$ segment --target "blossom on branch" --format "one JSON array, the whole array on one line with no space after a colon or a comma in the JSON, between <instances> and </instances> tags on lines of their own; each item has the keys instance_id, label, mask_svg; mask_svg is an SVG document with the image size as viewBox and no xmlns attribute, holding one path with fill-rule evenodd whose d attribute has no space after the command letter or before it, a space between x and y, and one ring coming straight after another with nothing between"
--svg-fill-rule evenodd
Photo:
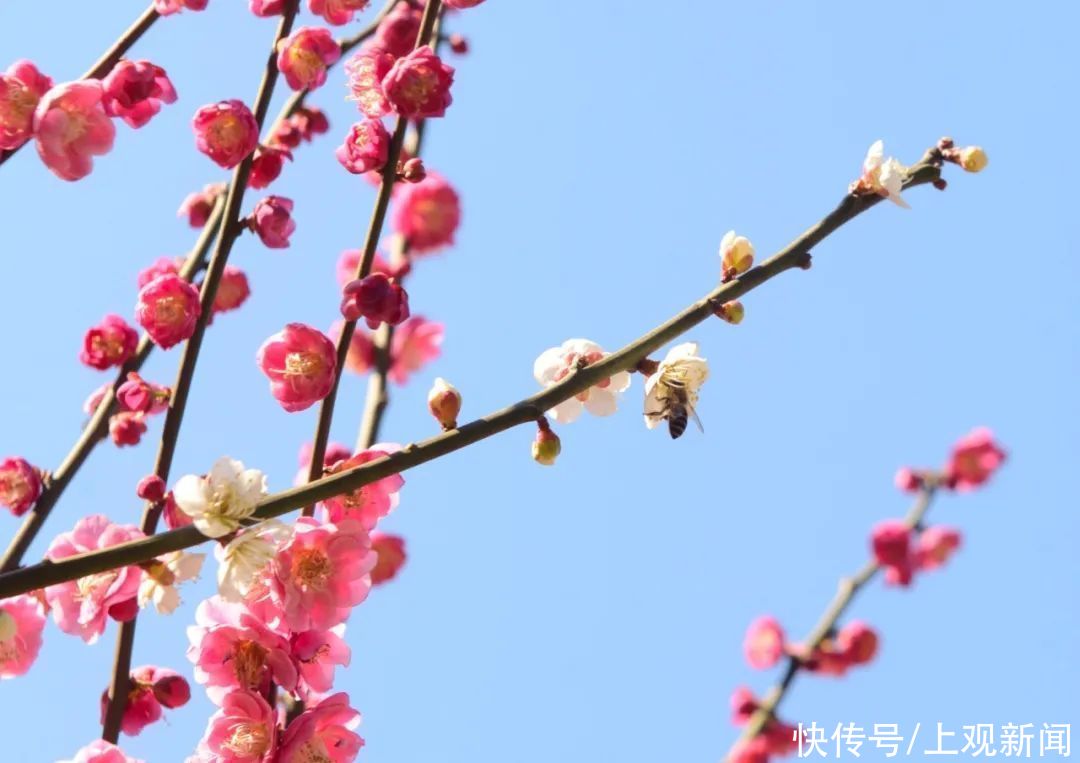
<instances>
[{"instance_id":1,"label":"blossom on branch","mask_svg":"<svg viewBox=\"0 0 1080 763\"><path fill-rule=\"evenodd\" d=\"M159 614L170 614L180 605L180 597L177 588L178 584L196 579L200 573L206 554L177 551L165 555L144 565L144 576L138 591L138 602L140 607L144 607L152 601Z\"/></svg>"},{"instance_id":2,"label":"blossom on branch","mask_svg":"<svg viewBox=\"0 0 1080 763\"><path fill-rule=\"evenodd\" d=\"M326 82L327 68L340 59L341 49L328 29L313 27L301 27L277 43L277 66L289 87L295 90L315 90Z\"/></svg>"},{"instance_id":3,"label":"blossom on branch","mask_svg":"<svg viewBox=\"0 0 1080 763\"><path fill-rule=\"evenodd\" d=\"M31 136L35 110L41 98L53 85L52 79L39 71L30 60L20 59L11 64L6 71L0 74L0 151L18 148Z\"/></svg>"},{"instance_id":4,"label":"blossom on branch","mask_svg":"<svg viewBox=\"0 0 1080 763\"><path fill-rule=\"evenodd\" d=\"M58 763L144 763L144 761L127 756L120 748L108 742L99 739L92 742L78 751L73 759L69 761L61 761ZM165 0L156 0L159 4Z\"/></svg>"},{"instance_id":5,"label":"blossom on branch","mask_svg":"<svg viewBox=\"0 0 1080 763\"><path fill-rule=\"evenodd\" d=\"M346 520L357 520L368 531L372 530L380 519L386 516L399 505L400 498L399 493L405 483L404 478L399 474L392 474L371 483L325 500L327 517L331 522L340 523ZM324 474L336 474L388 456L395 450L397 446L385 446L375 445L348 458L336 462L326 468Z\"/></svg>"},{"instance_id":6,"label":"blossom on branch","mask_svg":"<svg viewBox=\"0 0 1080 763\"><path fill-rule=\"evenodd\" d=\"M375 532L371 534L372 548L377 556L377 561L371 572L372 585L379 585L394 579L403 567L407 558L404 539L400 536Z\"/></svg>"},{"instance_id":7,"label":"blossom on branch","mask_svg":"<svg viewBox=\"0 0 1080 763\"><path fill-rule=\"evenodd\" d=\"M345 625L341 624L330 629L304 631L293 635L290 640L292 658L297 663L300 679L298 685L298 690L302 697L310 697L331 690L336 666L348 667L351 657L351 651L344 639Z\"/></svg>"},{"instance_id":8,"label":"blossom on branch","mask_svg":"<svg viewBox=\"0 0 1080 763\"><path fill-rule=\"evenodd\" d=\"M104 110L109 116L119 117L132 128L139 128L147 124L160 110L162 105L176 102L177 94L164 69L146 60L137 61L121 60L102 81Z\"/></svg>"},{"instance_id":9,"label":"blossom on branch","mask_svg":"<svg viewBox=\"0 0 1080 763\"><path fill-rule=\"evenodd\" d=\"M260 694L246 690L235 690L225 697L219 709L210 719L204 736L196 749L196 760L200 763L263 763L274 749L276 740L276 725L275 712Z\"/></svg>"},{"instance_id":10,"label":"blossom on branch","mask_svg":"<svg viewBox=\"0 0 1080 763\"><path fill-rule=\"evenodd\" d=\"M271 249L285 248L289 247L290 243L289 239L295 230L296 224L291 215L293 208L293 201L287 198L271 195L259 201L256 205L249 220L249 228L256 233L264 245Z\"/></svg>"},{"instance_id":11,"label":"blossom on branch","mask_svg":"<svg viewBox=\"0 0 1080 763\"><path fill-rule=\"evenodd\" d=\"M37 658L42 642L42 634L46 620L40 601L32 595L20 595L11 598L0 600L0 680L13 678L25 674Z\"/></svg>"},{"instance_id":12,"label":"blossom on branch","mask_svg":"<svg viewBox=\"0 0 1080 763\"><path fill-rule=\"evenodd\" d=\"M251 293L250 288L246 274L238 267L227 265L224 269L213 303L213 315L238 309L247 300Z\"/></svg>"},{"instance_id":13,"label":"blossom on branch","mask_svg":"<svg viewBox=\"0 0 1080 763\"><path fill-rule=\"evenodd\" d=\"M204 226L209 217L217 198L225 192L226 188L225 183L213 183L207 185L200 191L193 192L184 199L177 213L177 217L187 217L191 227L200 228ZM140 282L140 286L145 285Z\"/></svg>"},{"instance_id":14,"label":"blossom on branch","mask_svg":"<svg viewBox=\"0 0 1080 763\"><path fill-rule=\"evenodd\" d=\"M960 492L970 491L986 483L1005 461L1007 453L995 442L992 431L987 428L980 427L961 438L955 445L944 470L946 485Z\"/></svg>"},{"instance_id":15,"label":"blossom on branch","mask_svg":"<svg viewBox=\"0 0 1080 763\"><path fill-rule=\"evenodd\" d=\"M171 15L179 12L185 9L195 11L203 11L207 6L209 0L153 0L153 4L156 11L163 16Z\"/></svg>"},{"instance_id":16,"label":"blossom on branch","mask_svg":"<svg viewBox=\"0 0 1080 763\"><path fill-rule=\"evenodd\" d=\"M461 222L461 210L459 196L451 184L438 173L428 172L424 180L418 183L405 183L394 187L393 196L394 205L389 223L394 232L404 237L412 254L425 254L454 243L454 236Z\"/></svg>"},{"instance_id":17,"label":"blossom on branch","mask_svg":"<svg viewBox=\"0 0 1080 763\"><path fill-rule=\"evenodd\" d=\"M744 640L744 651L747 661L752 668L759 669L765 669L774 666L784 654L785 644L785 635L780 623L774 618L770 616L762 616L753 621L749 627Z\"/></svg>"},{"instance_id":18,"label":"blossom on branch","mask_svg":"<svg viewBox=\"0 0 1080 763\"><path fill-rule=\"evenodd\" d=\"M237 98L203 106L195 112L192 123L196 138L196 147L222 168L231 169L240 164L242 160L254 151L258 143L259 128L254 116L245 103Z\"/></svg>"},{"instance_id":19,"label":"blossom on branch","mask_svg":"<svg viewBox=\"0 0 1080 763\"><path fill-rule=\"evenodd\" d=\"M388 15L380 22L372 41L372 46L384 49L396 57L403 57L413 50L419 35L422 17L422 11L410 3L398 3Z\"/></svg>"},{"instance_id":20,"label":"blossom on branch","mask_svg":"<svg viewBox=\"0 0 1080 763\"><path fill-rule=\"evenodd\" d=\"M61 179L75 181L87 176L93 169L93 156L104 155L112 149L115 135L115 127L104 110L102 103L104 93L101 82L96 80L84 80L57 85L49 90L38 103L34 113L33 130L39 155L48 168Z\"/></svg>"},{"instance_id":21,"label":"blossom on branch","mask_svg":"<svg viewBox=\"0 0 1080 763\"><path fill-rule=\"evenodd\" d=\"M386 99L397 114L412 119L442 117L452 102L451 87L454 80L454 68L444 63L429 45L424 45L397 59L382 79L381 86Z\"/></svg>"},{"instance_id":22,"label":"blossom on branch","mask_svg":"<svg viewBox=\"0 0 1080 763\"><path fill-rule=\"evenodd\" d=\"M84 364L99 370L121 365L133 355L138 345L139 335L122 317L114 314L108 314L96 325L87 330L83 340L83 346L78 359Z\"/></svg>"},{"instance_id":23,"label":"blossom on branch","mask_svg":"<svg viewBox=\"0 0 1080 763\"><path fill-rule=\"evenodd\" d=\"M390 113L393 109L383 90L382 81L395 62L395 55L379 47L365 47L352 56L345 64L347 83L350 92L349 99L355 100L360 111L369 118L378 119Z\"/></svg>"},{"instance_id":24,"label":"blossom on branch","mask_svg":"<svg viewBox=\"0 0 1080 763\"><path fill-rule=\"evenodd\" d=\"M280 332L268 338L258 350L256 362L270 381L271 393L287 412L301 412L327 396L334 382L336 371L336 346L321 332L305 324L290 323Z\"/></svg>"},{"instance_id":25,"label":"blossom on branch","mask_svg":"<svg viewBox=\"0 0 1080 763\"><path fill-rule=\"evenodd\" d=\"M576 370L598 362L608 355L598 344L586 339L569 339L560 346L546 350L534 362L534 377L539 384L546 388L559 383ZM629 372L621 371L555 406L547 413L558 423L570 423L578 419L583 409L596 416L608 416L616 412L620 395L629 387L631 379Z\"/></svg>"},{"instance_id":26,"label":"blossom on branch","mask_svg":"<svg viewBox=\"0 0 1080 763\"><path fill-rule=\"evenodd\" d=\"M207 476L187 475L178 480L172 491L173 498L179 510L191 517L196 528L206 537L215 538L221 537L237 530L241 522L253 513L258 503L267 493L266 476L258 469L246 469L242 463L226 456L216 460Z\"/></svg>"},{"instance_id":27,"label":"blossom on branch","mask_svg":"<svg viewBox=\"0 0 1080 763\"><path fill-rule=\"evenodd\" d=\"M275 519L269 519L251 527L243 529L227 544L216 548L215 555L219 562L218 579L219 594L224 601L241 602L245 600L281 546L288 541L292 533L291 527Z\"/></svg>"},{"instance_id":28,"label":"blossom on branch","mask_svg":"<svg viewBox=\"0 0 1080 763\"><path fill-rule=\"evenodd\" d=\"M194 333L201 310L199 291L193 285L176 275L161 275L144 286L139 292L135 310L137 321L159 347L168 349L189 338Z\"/></svg>"},{"instance_id":29,"label":"blossom on branch","mask_svg":"<svg viewBox=\"0 0 1080 763\"><path fill-rule=\"evenodd\" d=\"M349 706L349 696L345 693L338 693L324 699L316 705L308 708L290 722L282 737L276 763L310 763L314 761L325 761L329 763L353 763L365 741L353 731L361 722L360 713Z\"/></svg>"},{"instance_id":30,"label":"blossom on branch","mask_svg":"<svg viewBox=\"0 0 1080 763\"><path fill-rule=\"evenodd\" d=\"M415 314L396 327L390 348L390 366L387 377L396 384L401 385L405 384L411 375L433 360L439 357L444 336L444 325Z\"/></svg>"},{"instance_id":31,"label":"blossom on branch","mask_svg":"<svg viewBox=\"0 0 1080 763\"><path fill-rule=\"evenodd\" d=\"M870 146L864 161L860 178L853 183L850 190L855 194L876 194L886 198L903 208L909 208L909 204L902 198L901 193L904 176L907 168L892 157L885 158L884 153L883 141L879 140Z\"/></svg>"},{"instance_id":32,"label":"blossom on branch","mask_svg":"<svg viewBox=\"0 0 1080 763\"><path fill-rule=\"evenodd\" d=\"M21 516L29 510L41 495L43 484L40 472L22 457L8 457L0 460L0 505L6 506L15 517Z\"/></svg>"},{"instance_id":33,"label":"blossom on branch","mask_svg":"<svg viewBox=\"0 0 1080 763\"><path fill-rule=\"evenodd\" d=\"M341 146L335 150L335 156L345 169L354 174L361 174L382 169L386 163L389 153L390 135L380 119L366 119L353 125Z\"/></svg>"},{"instance_id":34,"label":"blossom on branch","mask_svg":"<svg viewBox=\"0 0 1080 763\"><path fill-rule=\"evenodd\" d=\"M397 280L380 273L372 273L365 277L350 282L343 288L343 297L340 307L342 315L348 320L357 321L362 317L370 328L375 330L382 322L393 326L401 323L410 316L408 297L407 293Z\"/></svg>"},{"instance_id":35,"label":"blossom on branch","mask_svg":"<svg viewBox=\"0 0 1080 763\"><path fill-rule=\"evenodd\" d=\"M707 361L698 355L698 345L693 341L674 346L659 364L657 370L648 377L645 383L644 421L647 427L653 429L666 418L674 405L683 405L691 412L696 406L700 388L708 378L709 370Z\"/></svg>"},{"instance_id":36,"label":"blossom on branch","mask_svg":"<svg viewBox=\"0 0 1080 763\"><path fill-rule=\"evenodd\" d=\"M364 10L370 5L370 0L308 0L308 8L313 14L320 15L331 25L341 25L346 24L352 20L354 13Z\"/></svg>"},{"instance_id":37,"label":"blossom on branch","mask_svg":"<svg viewBox=\"0 0 1080 763\"><path fill-rule=\"evenodd\" d=\"M292 152L286 147L276 144L265 146L261 145L256 149L248 184L252 189L264 189L279 177L286 159L292 161Z\"/></svg>"}]
</instances>

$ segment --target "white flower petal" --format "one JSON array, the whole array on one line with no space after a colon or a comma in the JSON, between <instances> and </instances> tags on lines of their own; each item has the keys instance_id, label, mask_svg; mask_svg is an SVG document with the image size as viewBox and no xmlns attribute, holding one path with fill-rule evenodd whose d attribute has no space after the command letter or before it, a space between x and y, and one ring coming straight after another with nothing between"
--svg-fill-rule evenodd
<instances>
[{"instance_id":1,"label":"white flower petal","mask_svg":"<svg viewBox=\"0 0 1080 763\"><path fill-rule=\"evenodd\" d=\"M548 413L556 422L564 424L572 423L578 419L583 409L583 404L575 396L553 407Z\"/></svg>"},{"instance_id":2,"label":"white flower petal","mask_svg":"<svg viewBox=\"0 0 1080 763\"><path fill-rule=\"evenodd\" d=\"M564 366L563 360L564 352L561 347L555 347L544 351L534 362L534 377L538 383L544 386L549 386L555 382L555 376Z\"/></svg>"},{"instance_id":3,"label":"white flower petal","mask_svg":"<svg viewBox=\"0 0 1080 763\"><path fill-rule=\"evenodd\" d=\"M610 377L610 384L608 388L609 389L619 393L624 392L631 385L632 376L629 372L621 371Z\"/></svg>"},{"instance_id":4,"label":"white flower petal","mask_svg":"<svg viewBox=\"0 0 1080 763\"><path fill-rule=\"evenodd\" d=\"M200 516L207 511L211 495L211 491L204 479L196 475L185 475L176 482L173 489L173 497L179 509L189 516L194 517Z\"/></svg>"},{"instance_id":5,"label":"white flower petal","mask_svg":"<svg viewBox=\"0 0 1080 763\"><path fill-rule=\"evenodd\" d=\"M243 463L227 457L222 457L215 462L207 476L210 483L214 486L231 484L237 480L243 470Z\"/></svg>"},{"instance_id":6,"label":"white flower petal","mask_svg":"<svg viewBox=\"0 0 1080 763\"><path fill-rule=\"evenodd\" d=\"M203 535L209 538L218 538L227 535L236 530L239 526L239 522L235 519L230 518L219 515L204 515L199 517L195 517L193 524Z\"/></svg>"},{"instance_id":7,"label":"white flower petal","mask_svg":"<svg viewBox=\"0 0 1080 763\"><path fill-rule=\"evenodd\" d=\"M591 389L589 397L585 403L585 407L591 415L600 416L608 416L616 413L618 400L617 395L609 388L601 389L595 387Z\"/></svg>"}]
</instances>

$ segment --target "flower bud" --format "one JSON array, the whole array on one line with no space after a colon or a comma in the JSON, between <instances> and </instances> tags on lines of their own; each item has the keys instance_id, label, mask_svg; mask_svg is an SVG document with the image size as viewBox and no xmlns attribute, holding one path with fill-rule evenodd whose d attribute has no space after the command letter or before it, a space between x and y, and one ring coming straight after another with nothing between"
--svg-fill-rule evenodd
<instances>
[{"instance_id":1,"label":"flower bud","mask_svg":"<svg viewBox=\"0 0 1080 763\"><path fill-rule=\"evenodd\" d=\"M731 324L736 325L742 322L745 312L743 305L737 299L723 304L714 311L716 315L725 321Z\"/></svg>"},{"instance_id":2,"label":"flower bud","mask_svg":"<svg viewBox=\"0 0 1080 763\"><path fill-rule=\"evenodd\" d=\"M428 402L429 410L445 431L457 427L456 420L461 409L462 399L460 392L439 376L435 381L428 395Z\"/></svg>"},{"instance_id":3,"label":"flower bud","mask_svg":"<svg viewBox=\"0 0 1080 763\"><path fill-rule=\"evenodd\" d=\"M959 150L957 157L957 163L966 171L974 173L982 171L988 165L988 158L986 153L981 147L975 146L969 146Z\"/></svg>"},{"instance_id":4,"label":"flower bud","mask_svg":"<svg viewBox=\"0 0 1080 763\"><path fill-rule=\"evenodd\" d=\"M290 245L289 238L295 230L296 225L291 215L293 208L293 201L287 198L272 195L260 200L256 205L249 220L249 226L258 236L264 245L270 248L286 248Z\"/></svg>"},{"instance_id":5,"label":"flower bud","mask_svg":"<svg viewBox=\"0 0 1080 763\"><path fill-rule=\"evenodd\" d=\"M851 665L863 665L872 661L878 650L879 638L875 630L865 623L860 621L854 621L844 626L837 634L836 639L837 647Z\"/></svg>"},{"instance_id":6,"label":"flower bud","mask_svg":"<svg viewBox=\"0 0 1080 763\"><path fill-rule=\"evenodd\" d=\"M460 34L454 33L449 36L448 40L451 50L458 55L466 55L469 50L469 45L467 39Z\"/></svg>"},{"instance_id":7,"label":"flower bud","mask_svg":"<svg viewBox=\"0 0 1080 763\"><path fill-rule=\"evenodd\" d=\"M407 292L392 278L383 273L373 273L361 279L354 280L344 286L341 311L346 320L358 320L363 316L369 328L375 329L383 322L393 325L398 325L410 316Z\"/></svg>"},{"instance_id":8,"label":"flower bud","mask_svg":"<svg viewBox=\"0 0 1080 763\"><path fill-rule=\"evenodd\" d=\"M183 706L190 700L191 694L190 686L184 677L172 671L158 668L152 688L153 694L160 704L167 708L177 708Z\"/></svg>"},{"instance_id":9,"label":"flower bud","mask_svg":"<svg viewBox=\"0 0 1080 763\"><path fill-rule=\"evenodd\" d=\"M723 280L727 281L736 276L749 270L752 265L755 251L751 242L745 237L736 235L734 231L728 231L721 241L720 250Z\"/></svg>"},{"instance_id":10,"label":"flower bud","mask_svg":"<svg viewBox=\"0 0 1080 763\"><path fill-rule=\"evenodd\" d=\"M897 488L903 492L910 493L916 492L923 487L924 482L922 474L908 467L902 467L896 473L894 479L894 483Z\"/></svg>"},{"instance_id":11,"label":"flower bud","mask_svg":"<svg viewBox=\"0 0 1080 763\"><path fill-rule=\"evenodd\" d=\"M535 439L532 445L532 455L534 460L538 463L547 466L553 465L561 451L561 442L559 437L552 431L548 428L543 428L538 431Z\"/></svg>"},{"instance_id":12,"label":"flower bud","mask_svg":"<svg viewBox=\"0 0 1080 763\"><path fill-rule=\"evenodd\" d=\"M874 555L879 564L886 566L902 566L907 563L910 549L910 531L906 524L899 520L886 520L875 525L872 531L871 542Z\"/></svg>"},{"instance_id":13,"label":"flower bud","mask_svg":"<svg viewBox=\"0 0 1080 763\"><path fill-rule=\"evenodd\" d=\"M192 123L196 138L196 148L224 169L231 169L240 164L243 159L254 151L258 143L259 126L249 108L241 101L233 99L203 106L197 111L193 118Z\"/></svg>"},{"instance_id":14,"label":"flower bud","mask_svg":"<svg viewBox=\"0 0 1080 763\"><path fill-rule=\"evenodd\" d=\"M418 183L424 180L427 175L425 166L420 158L414 157L404 162L400 173L400 177L404 182L413 183Z\"/></svg>"},{"instance_id":15,"label":"flower bud","mask_svg":"<svg viewBox=\"0 0 1080 763\"><path fill-rule=\"evenodd\" d=\"M144 414L140 412L125 411L113 415L109 420L109 431L114 444L119 447L137 445L141 440L142 435L147 431Z\"/></svg>"},{"instance_id":16,"label":"flower bud","mask_svg":"<svg viewBox=\"0 0 1080 763\"><path fill-rule=\"evenodd\" d=\"M153 502L159 502L164 498L166 491L166 486L161 477L155 474L151 474L142 478L137 485L136 492L137 496L142 499Z\"/></svg>"}]
</instances>

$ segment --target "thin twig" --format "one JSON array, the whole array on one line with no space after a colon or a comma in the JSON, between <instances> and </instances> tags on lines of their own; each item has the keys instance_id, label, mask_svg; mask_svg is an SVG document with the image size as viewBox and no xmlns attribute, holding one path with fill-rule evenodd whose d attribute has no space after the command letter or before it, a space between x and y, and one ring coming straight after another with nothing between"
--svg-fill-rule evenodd
<instances>
[{"instance_id":1,"label":"thin twig","mask_svg":"<svg viewBox=\"0 0 1080 763\"><path fill-rule=\"evenodd\" d=\"M132 46L160 17L152 3L136 20L113 44L86 73L82 75L81 79L101 78L108 74L113 67ZM30 141L26 142L6 151L0 151L0 165L1 165Z\"/></svg>"},{"instance_id":2,"label":"thin twig","mask_svg":"<svg viewBox=\"0 0 1080 763\"><path fill-rule=\"evenodd\" d=\"M399 115L393 132L386 162L381 174L381 181L368 227L362 252L354 277L360 279L370 274L397 175L397 164L402 152L409 119ZM323 473L325 453L332 423L337 393L357 323L354 319L343 323L337 346L336 359L336 372L330 391L321 402L308 473L308 482L319 479ZM432 38L442 9L441 0L428 0L423 13L415 47L420 47ZM313 504L304 508L303 514L310 517L314 510Z\"/></svg>"},{"instance_id":3,"label":"thin twig","mask_svg":"<svg viewBox=\"0 0 1080 763\"><path fill-rule=\"evenodd\" d=\"M124 363L76 442L59 467L50 475L47 485L14 537L0 562L0 572L6 572L18 567L25 553L36 537L61 496L97 444L107 436L109 418L115 410L115 394L130 373L139 371L155 347L148 335L143 334L134 355ZM205 267L208 252L216 237L218 224L223 213L224 199L219 195L196 243L178 274L185 280L190 281Z\"/></svg>"},{"instance_id":4,"label":"thin twig","mask_svg":"<svg viewBox=\"0 0 1080 763\"><path fill-rule=\"evenodd\" d=\"M258 505L254 516L258 519L272 518L360 487L435 459L522 424L533 424L542 413L617 373L635 368L641 360L712 316L716 307L742 296L784 272L804 266L811 249L849 221L881 202L881 197L848 194L832 212L775 255L740 276L721 285L662 324L599 361L574 372L560 382L510 406L376 460L267 497ZM169 552L192 547L206 540L192 525L143 539L52 562L48 561L0 575L0 599L125 565L138 564ZM941 152L933 148L905 174L904 189L927 184L941 177Z\"/></svg>"},{"instance_id":5,"label":"thin twig","mask_svg":"<svg viewBox=\"0 0 1080 763\"><path fill-rule=\"evenodd\" d=\"M855 597L881 571L881 565L872 558L856 573L839 581L837 593L801 646L806 655L812 654L835 629L839 621ZM756 737L774 716L776 710L793 683L797 675L804 667L804 662L799 656L789 655L780 681L775 684L762 701L728 754L728 760L740 745ZM936 483L931 482L921 489L903 522L910 530L919 527L931 505L937 489Z\"/></svg>"},{"instance_id":6,"label":"thin twig","mask_svg":"<svg viewBox=\"0 0 1080 763\"><path fill-rule=\"evenodd\" d=\"M167 412L155 465L154 473L167 484L192 381L206 328L212 315L216 294L233 245L243 229L240 223L240 212L254 157L252 152L237 166L227 192L215 250L210 260L201 291L201 312L194 331L184 347L170 406ZM102 738L116 744L128 692L131 656L137 619L133 618L120 626L109 694L109 702L104 721ZM255 100L253 112L258 128L262 129L279 74L276 62L277 42L289 35L299 6L299 0L290 0L283 9ZM162 508L160 503L149 502L144 509L141 528L145 535L150 536L154 533Z\"/></svg>"}]
</instances>

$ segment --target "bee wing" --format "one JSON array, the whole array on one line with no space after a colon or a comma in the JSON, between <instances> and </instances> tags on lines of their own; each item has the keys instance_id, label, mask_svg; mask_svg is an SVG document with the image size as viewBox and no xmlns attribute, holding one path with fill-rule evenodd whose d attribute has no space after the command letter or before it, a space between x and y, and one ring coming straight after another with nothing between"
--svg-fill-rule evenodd
<instances>
[{"instance_id":1,"label":"bee wing","mask_svg":"<svg viewBox=\"0 0 1080 763\"><path fill-rule=\"evenodd\" d=\"M704 428L702 423L696 411L693 406L687 405L686 408L691 418L701 433L704 434Z\"/></svg>"}]
</instances>

